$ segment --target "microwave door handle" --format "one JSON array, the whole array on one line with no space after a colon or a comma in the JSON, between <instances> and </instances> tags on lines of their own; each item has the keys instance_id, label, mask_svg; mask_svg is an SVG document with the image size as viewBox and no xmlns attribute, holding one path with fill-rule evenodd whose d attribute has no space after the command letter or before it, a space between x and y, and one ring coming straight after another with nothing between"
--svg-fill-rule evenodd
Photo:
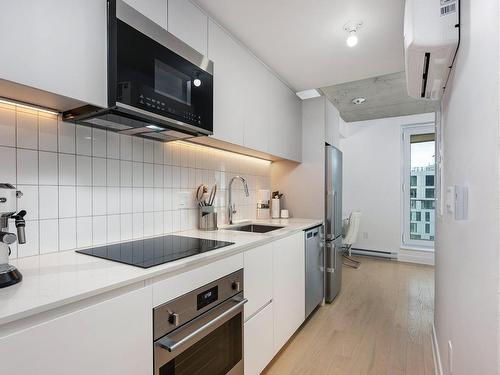
<instances>
[{"instance_id":1,"label":"microwave door handle","mask_svg":"<svg viewBox=\"0 0 500 375\"><path fill-rule=\"evenodd\" d=\"M232 314L243 306L248 300L245 298L239 301L239 302L216 317L207 323L201 326L192 332L181 339L177 341L171 339L167 336L157 341L156 340L156 344L170 352L174 351L192 339L201 334L206 330L210 328L228 316Z\"/></svg>"}]
</instances>

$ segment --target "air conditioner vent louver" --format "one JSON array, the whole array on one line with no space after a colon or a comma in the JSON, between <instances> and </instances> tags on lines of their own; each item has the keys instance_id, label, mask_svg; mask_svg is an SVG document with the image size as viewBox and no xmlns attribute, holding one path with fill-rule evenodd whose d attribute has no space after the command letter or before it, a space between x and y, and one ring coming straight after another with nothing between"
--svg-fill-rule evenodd
<instances>
[{"instance_id":1,"label":"air conditioner vent louver","mask_svg":"<svg viewBox=\"0 0 500 375\"><path fill-rule=\"evenodd\" d=\"M459 41L458 15L459 11L458 0L406 0L405 9L404 32L405 62L408 95L420 99L440 100L450 72L450 68L453 64Z\"/></svg>"}]
</instances>

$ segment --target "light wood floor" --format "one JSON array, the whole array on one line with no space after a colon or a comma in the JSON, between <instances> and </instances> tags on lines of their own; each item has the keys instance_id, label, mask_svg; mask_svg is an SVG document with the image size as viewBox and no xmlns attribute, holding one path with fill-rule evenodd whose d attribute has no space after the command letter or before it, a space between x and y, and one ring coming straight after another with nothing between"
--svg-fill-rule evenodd
<instances>
[{"instance_id":1,"label":"light wood floor","mask_svg":"<svg viewBox=\"0 0 500 375\"><path fill-rule=\"evenodd\" d=\"M434 292L434 267L362 258L362 264L358 271L344 266L342 291L332 304L319 308L268 367L263 374L270 375L298 374L303 375L340 374L345 375L368 374L416 374L420 375L434 374L434 368L431 339Z\"/></svg>"}]
</instances>

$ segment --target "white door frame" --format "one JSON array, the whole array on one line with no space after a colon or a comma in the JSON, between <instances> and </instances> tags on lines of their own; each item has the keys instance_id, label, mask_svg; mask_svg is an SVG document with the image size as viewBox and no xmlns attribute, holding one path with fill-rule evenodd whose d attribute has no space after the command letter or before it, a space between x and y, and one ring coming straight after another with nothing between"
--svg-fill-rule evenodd
<instances>
[{"instance_id":1,"label":"white door frame","mask_svg":"<svg viewBox=\"0 0 500 375\"><path fill-rule=\"evenodd\" d=\"M404 125L401 128L401 213L401 248L406 249L428 251L434 251L434 241L422 240L416 240L410 239L410 217L409 213L411 212L410 205L410 185L411 163L411 146L410 139L411 135L420 134L436 133L436 127L434 121L425 123ZM435 217L437 217L437 203L435 206Z\"/></svg>"}]
</instances>

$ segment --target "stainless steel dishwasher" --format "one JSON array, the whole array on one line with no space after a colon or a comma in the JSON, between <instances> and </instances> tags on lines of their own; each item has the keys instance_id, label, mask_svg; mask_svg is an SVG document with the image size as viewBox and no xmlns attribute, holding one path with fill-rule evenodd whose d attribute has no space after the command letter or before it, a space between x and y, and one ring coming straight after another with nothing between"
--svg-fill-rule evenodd
<instances>
[{"instance_id":1,"label":"stainless steel dishwasher","mask_svg":"<svg viewBox=\"0 0 500 375\"><path fill-rule=\"evenodd\" d=\"M305 231L305 315L306 319L318 305L322 303L324 296L324 257L323 246L321 246L321 239L320 232L321 226L319 226Z\"/></svg>"}]
</instances>

